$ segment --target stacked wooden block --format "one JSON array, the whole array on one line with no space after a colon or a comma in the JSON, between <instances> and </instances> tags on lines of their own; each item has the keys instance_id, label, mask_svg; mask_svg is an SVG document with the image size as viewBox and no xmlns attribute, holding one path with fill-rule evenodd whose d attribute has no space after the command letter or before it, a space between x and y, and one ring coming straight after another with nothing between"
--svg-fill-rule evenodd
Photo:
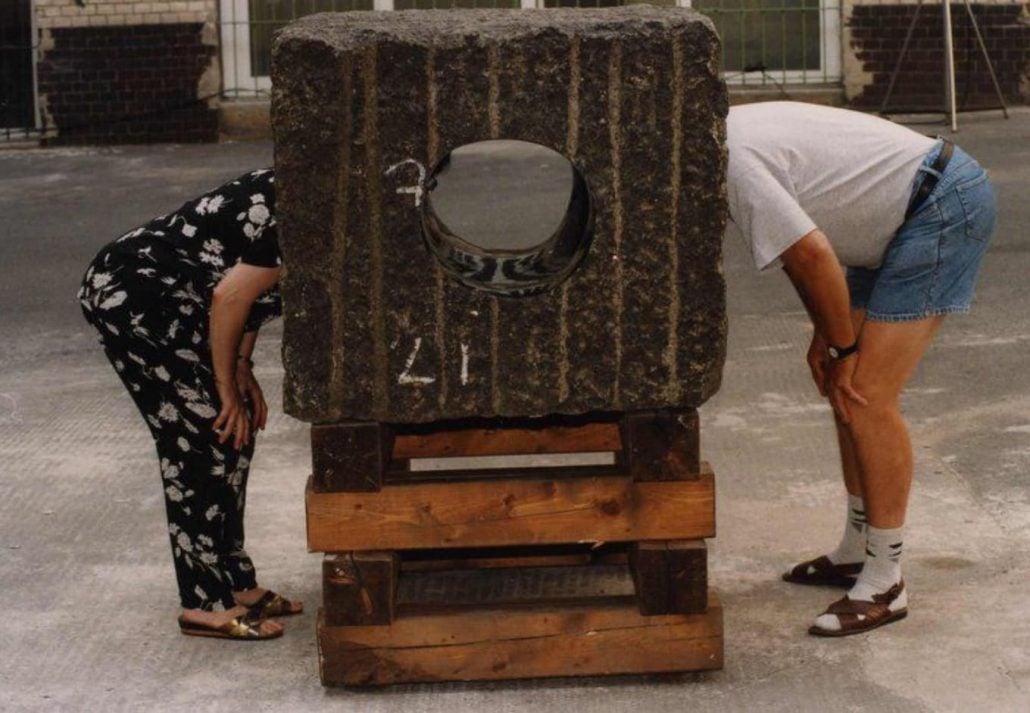
<instances>
[{"instance_id":1,"label":"stacked wooden block","mask_svg":"<svg viewBox=\"0 0 1030 713\"><path fill-rule=\"evenodd\" d=\"M627 8L323 14L297 21L278 36L273 57L277 208L283 257L285 402L288 413L312 425L313 474L307 493L308 547L325 553L323 609L318 626L323 682L349 684L709 669L722 665L721 608L707 585L704 539L715 534L713 474L699 462L697 408L719 388L726 333L721 247L725 218L725 87L719 77L719 41L709 20L685 8ZM588 253L566 280L541 293L511 299L454 280L424 245L423 226L427 172L464 144L497 139L528 141L553 150L571 162L588 186L594 227ZM452 461L446 470L424 470L425 458L523 457L490 470L480 462ZM541 467L524 456L580 455L579 465Z\"/></svg>"},{"instance_id":2,"label":"stacked wooden block","mask_svg":"<svg viewBox=\"0 0 1030 713\"><path fill-rule=\"evenodd\" d=\"M529 421L490 428L391 428L378 424L338 424L312 427L313 474L307 496L309 548L326 552L323 569L324 600L318 630L322 681L328 684L367 685L420 681L465 680L711 669L722 666L722 611L716 596L708 590L705 539L714 535L714 481L712 471L698 460L697 412L685 409L589 419ZM614 453L613 464L526 468L522 470L410 470L411 458L571 453ZM619 568L633 574L631 587L620 586Z\"/></svg>"}]
</instances>

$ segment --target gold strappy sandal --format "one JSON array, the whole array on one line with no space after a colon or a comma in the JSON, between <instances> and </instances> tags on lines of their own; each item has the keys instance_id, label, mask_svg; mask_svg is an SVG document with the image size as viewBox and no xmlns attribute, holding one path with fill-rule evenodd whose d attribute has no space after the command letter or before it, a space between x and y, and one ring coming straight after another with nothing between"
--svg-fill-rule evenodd
<instances>
[{"instance_id":1,"label":"gold strappy sandal","mask_svg":"<svg viewBox=\"0 0 1030 713\"><path fill-rule=\"evenodd\" d=\"M270 590L267 590L254 604L248 606L248 612L247 616L253 619L263 619L295 615L303 613L303 608L294 611L294 602Z\"/></svg>"},{"instance_id":2,"label":"gold strappy sandal","mask_svg":"<svg viewBox=\"0 0 1030 713\"><path fill-rule=\"evenodd\" d=\"M263 633L260 629L261 620L253 617L250 612L232 619L218 628L186 620L182 615L178 620L180 630L183 635L251 641L277 638L282 636L283 630L273 633Z\"/></svg>"}]
</instances>

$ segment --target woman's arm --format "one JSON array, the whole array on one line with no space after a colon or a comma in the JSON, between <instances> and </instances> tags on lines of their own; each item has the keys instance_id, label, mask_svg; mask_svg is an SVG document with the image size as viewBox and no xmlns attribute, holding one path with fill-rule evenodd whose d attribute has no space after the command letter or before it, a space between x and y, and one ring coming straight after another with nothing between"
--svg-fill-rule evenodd
<instances>
[{"instance_id":1,"label":"woman's arm","mask_svg":"<svg viewBox=\"0 0 1030 713\"><path fill-rule=\"evenodd\" d=\"M247 359L251 359L252 357L258 334L257 330L252 331L245 331L241 338L238 350L238 355Z\"/></svg>"},{"instance_id":2,"label":"woman's arm","mask_svg":"<svg viewBox=\"0 0 1030 713\"><path fill-rule=\"evenodd\" d=\"M278 282L281 268L259 267L243 263L239 263L228 270L213 292L210 318L210 343L214 376L220 402L220 411L213 425L213 429L220 432L219 442L224 443L234 435L234 446L238 449L249 440L251 425L236 379L236 362L244 341L244 327L253 302L262 294ZM257 333L249 333L246 347L252 350Z\"/></svg>"}]
</instances>

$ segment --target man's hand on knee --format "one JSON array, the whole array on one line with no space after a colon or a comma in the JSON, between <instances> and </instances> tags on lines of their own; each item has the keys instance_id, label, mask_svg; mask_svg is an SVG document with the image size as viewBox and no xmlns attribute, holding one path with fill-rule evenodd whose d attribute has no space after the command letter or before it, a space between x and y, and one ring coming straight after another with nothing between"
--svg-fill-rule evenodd
<instances>
[{"instance_id":1,"label":"man's hand on knee","mask_svg":"<svg viewBox=\"0 0 1030 713\"><path fill-rule=\"evenodd\" d=\"M843 359L829 359L826 384L826 390L832 406L837 415L843 423L847 424L851 423L851 409L854 405L867 406L868 400L858 392L853 385L853 380L859 361L859 354L855 353Z\"/></svg>"}]
</instances>

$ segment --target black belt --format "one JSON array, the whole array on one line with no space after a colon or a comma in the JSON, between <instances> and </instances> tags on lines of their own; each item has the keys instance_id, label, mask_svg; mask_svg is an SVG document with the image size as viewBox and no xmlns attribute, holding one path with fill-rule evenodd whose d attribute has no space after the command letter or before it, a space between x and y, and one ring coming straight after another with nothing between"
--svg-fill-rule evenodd
<instances>
[{"instance_id":1,"label":"black belt","mask_svg":"<svg viewBox=\"0 0 1030 713\"><path fill-rule=\"evenodd\" d=\"M906 220L914 214L933 191L952 156L955 145L948 139L942 139L943 144L939 153L931 167L937 173L932 173L928 171L920 171L923 175L923 180L911 200L905 215Z\"/></svg>"}]
</instances>

